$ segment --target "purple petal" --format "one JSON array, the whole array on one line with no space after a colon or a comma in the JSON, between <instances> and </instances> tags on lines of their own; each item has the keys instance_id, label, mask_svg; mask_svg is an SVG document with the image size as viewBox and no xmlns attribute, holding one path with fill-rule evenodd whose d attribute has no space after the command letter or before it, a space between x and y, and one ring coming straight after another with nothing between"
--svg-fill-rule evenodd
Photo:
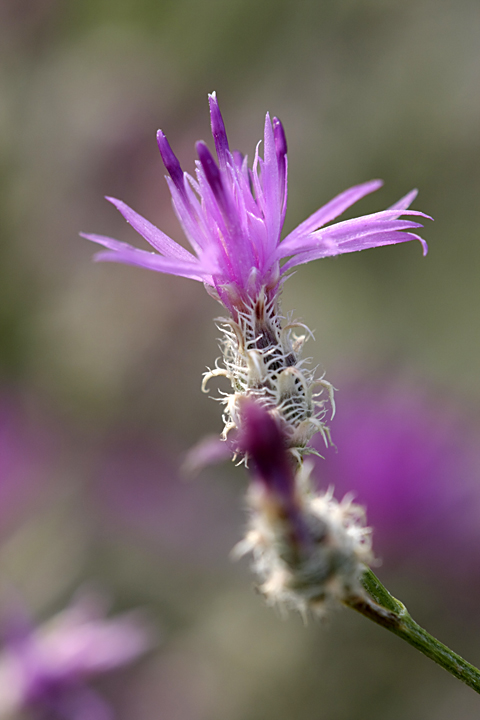
<instances>
[{"instance_id":1,"label":"purple petal","mask_svg":"<svg viewBox=\"0 0 480 720\"><path fill-rule=\"evenodd\" d=\"M94 256L94 260L97 262L105 261L131 265L169 274L187 278L212 285L213 282L211 274L202 272L198 267L188 265L185 263L171 261L158 255L145 253L142 258L139 254L144 251L118 253L105 251L99 253Z\"/></svg>"},{"instance_id":2,"label":"purple petal","mask_svg":"<svg viewBox=\"0 0 480 720\"><path fill-rule=\"evenodd\" d=\"M294 254L308 251L316 249L320 243L332 240L340 246L347 244L351 241L375 233L386 231L399 231L423 227L420 223L413 222L406 220L385 220L382 222L374 221L368 222L361 218L357 218L353 221L348 221L334 225L318 230L297 243Z\"/></svg>"},{"instance_id":3,"label":"purple petal","mask_svg":"<svg viewBox=\"0 0 480 720\"><path fill-rule=\"evenodd\" d=\"M275 144L279 175L279 193L281 201L283 201L282 216L282 226L286 209L287 196L286 191L287 158L287 145L286 138L283 126L279 118L273 117L273 125Z\"/></svg>"},{"instance_id":4,"label":"purple petal","mask_svg":"<svg viewBox=\"0 0 480 720\"><path fill-rule=\"evenodd\" d=\"M290 259L282 268L282 273L286 272L295 266L309 262L316 259L377 247L405 242L416 239L420 241L423 247L423 254L426 255L428 250L426 242L419 236L413 233L409 233L396 231L390 232L374 232L362 237L356 236L349 241L341 242L330 237L322 238L317 248L297 254Z\"/></svg>"},{"instance_id":5,"label":"purple petal","mask_svg":"<svg viewBox=\"0 0 480 720\"><path fill-rule=\"evenodd\" d=\"M122 252L122 251L133 250L146 254L150 256L155 254L153 253L138 249L126 243L103 235L83 233L79 233L80 236L86 239L99 244L110 249L110 250Z\"/></svg>"},{"instance_id":6,"label":"purple petal","mask_svg":"<svg viewBox=\"0 0 480 720\"><path fill-rule=\"evenodd\" d=\"M298 238L308 234L336 218L352 205L365 196L375 191L381 187L384 182L380 180L374 180L352 187L338 195L314 213L306 220L295 229L282 241L281 245L287 244L293 247L295 242Z\"/></svg>"},{"instance_id":7,"label":"purple petal","mask_svg":"<svg viewBox=\"0 0 480 720\"><path fill-rule=\"evenodd\" d=\"M279 236L281 228L281 200L283 202L283 193L280 186L278 162L274 133L268 112L265 119L264 142L264 161L261 167L261 176L263 188L264 200L264 206L263 210L268 233L267 237L270 242L265 244L264 253L268 257L278 243Z\"/></svg>"},{"instance_id":8,"label":"purple petal","mask_svg":"<svg viewBox=\"0 0 480 720\"><path fill-rule=\"evenodd\" d=\"M139 657L153 646L155 638L155 632L147 618L137 611L133 611L111 619L86 622L78 627L71 626L65 633L62 644L58 643L59 661L61 661L64 669L69 667L80 676L86 677L104 673L127 664Z\"/></svg>"},{"instance_id":9,"label":"purple petal","mask_svg":"<svg viewBox=\"0 0 480 720\"><path fill-rule=\"evenodd\" d=\"M244 157L243 153L237 150L234 150L232 154L234 161L235 164L238 169L243 171L243 167Z\"/></svg>"},{"instance_id":10,"label":"purple petal","mask_svg":"<svg viewBox=\"0 0 480 720\"><path fill-rule=\"evenodd\" d=\"M401 230L411 228L422 227L422 225L405 220L396 221L401 214L418 216L431 219L429 216L419 211L390 209L340 222L326 228L322 228L307 235L288 240L281 243L277 251L277 256L280 258L315 249L319 242L323 242L328 238L337 238L343 241L347 241L360 236L385 230Z\"/></svg>"},{"instance_id":11,"label":"purple petal","mask_svg":"<svg viewBox=\"0 0 480 720\"><path fill-rule=\"evenodd\" d=\"M179 162L172 150L168 141L162 130L157 130L157 142L164 165L173 181L175 185L181 193L185 194L184 179L184 175Z\"/></svg>"},{"instance_id":12,"label":"purple petal","mask_svg":"<svg viewBox=\"0 0 480 720\"><path fill-rule=\"evenodd\" d=\"M223 185L220 171L209 149L203 141L198 141L196 145L198 156L207 181L211 189L220 208L225 215L228 215L228 203L226 194Z\"/></svg>"},{"instance_id":13,"label":"purple petal","mask_svg":"<svg viewBox=\"0 0 480 720\"><path fill-rule=\"evenodd\" d=\"M408 208L413 201L418 195L418 189L414 189L411 191L398 201L389 208L391 210L404 210Z\"/></svg>"},{"instance_id":14,"label":"purple petal","mask_svg":"<svg viewBox=\"0 0 480 720\"><path fill-rule=\"evenodd\" d=\"M195 194L192 190L191 184L198 185L191 176L185 173L185 195L181 192L177 188L170 177L166 178L169 189L171 193L173 208L183 230L190 244L199 257L209 242L209 236L205 232L203 227L198 218L201 217L201 206Z\"/></svg>"},{"instance_id":15,"label":"purple petal","mask_svg":"<svg viewBox=\"0 0 480 720\"><path fill-rule=\"evenodd\" d=\"M82 237L107 247L108 251L97 253L94 257L95 261L107 261L127 264L192 279L212 285L212 267L206 269L207 262L201 263L195 258L190 262L163 257L155 253L145 251L108 237L98 235L81 233Z\"/></svg>"},{"instance_id":16,"label":"purple petal","mask_svg":"<svg viewBox=\"0 0 480 720\"><path fill-rule=\"evenodd\" d=\"M279 166L282 164L287 153L287 145L285 133L283 126L280 120L276 117L274 117L272 122L273 124L275 144L277 158Z\"/></svg>"},{"instance_id":17,"label":"purple petal","mask_svg":"<svg viewBox=\"0 0 480 720\"><path fill-rule=\"evenodd\" d=\"M259 156L259 148L261 144L260 140L256 146L254 159L252 167L249 171L250 187L254 189L251 191L255 201L255 205L258 211L258 215L264 223L265 211L265 201L263 188L259 176L259 165L261 169L262 162Z\"/></svg>"},{"instance_id":18,"label":"purple petal","mask_svg":"<svg viewBox=\"0 0 480 720\"><path fill-rule=\"evenodd\" d=\"M111 197L106 197L107 200L112 203L123 216L128 223L150 244L163 255L167 257L179 259L188 262L195 262L196 258L191 253L174 241L151 223L128 206L124 202Z\"/></svg>"},{"instance_id":19,"label":"purple petal","mask_svg":"<svg viewBox=\"0 0 480 720\"><path fill-rule=\"evenodd\" d=\"M220 171L213 157L205 143L201 142L196 144L199 157L198 177L202 202L203 220L210 234L209 244L218 248L219 257L222 257L225 272L231 280L241 287L245 287L251 268L257 265L256 257L256 249L252 244L252 238L242 228L239 208L235 206L235 201L231 194L235 188L234 180L228 177L229 173ZM225 177L230 186L223 182Z\"/></svg>"},{"instance_id":20,"label":"purple petal","mask_svg":"<svg viewBox=\"0 0 480 720\"><path fill-rule=\"evenodd\" d=\"M229 146L224 123L219 108L215 92L214 92L208 96L211 120L211 128L219 163L220 168L224 169L227 163L229 156Z\"/></svg>"},{"instance_id":21,"label":"purple petal","mask_svg":"<svg viewBox=\"0 0 480 720\"><path fill-rule=\"evenodd\" d=\"M225 441L217 436L208 436L203 439L188 451L182 466L184 471L190 475L195 475L207 466L217 464L233 457L236 452L236 436L228 437Z\"/></svg>"}]
</instances>

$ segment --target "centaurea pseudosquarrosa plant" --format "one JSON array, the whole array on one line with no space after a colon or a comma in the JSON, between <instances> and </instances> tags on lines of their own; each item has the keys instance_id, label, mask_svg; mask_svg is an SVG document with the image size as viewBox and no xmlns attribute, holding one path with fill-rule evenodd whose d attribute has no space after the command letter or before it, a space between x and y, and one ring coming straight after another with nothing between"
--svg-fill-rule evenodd
<instances>
[{"instance_id":1,"label":"centaurea pseudosquarrosa plant","mask_svg":"<svg viewBox=\"0 0 480 720\"><path fill-rule=\"evenodd\" d=\"M157 136L175 211L193 252L185 249L121 201L107 197L156 252L147 252L105 236L88 234L83 236L107 248L96 259L130 264L203 282L208 292L226 307L230 317L223 319L223 365L207 373L203 384L214 375L228 376L233 390L225 399L225 436L231 428L239 431L231 448L251 459L252 483L248 498L250 521L247 535L238 552L251 552L266 600L305 611L321 609L332 598L348 605L406 640L480 693L480 672L423 630L413 620L402 603L393 598L364 563L371 562L370 530L365 525L363 511L347 497L340 505L330 494L316 495L312 490L301 457L312 435L318 430L328 442L328 429L324 423L325 403L319 396L327 388L333 410L333 388L323 377L317 380L299 356L306 336L295 337L294 328L309 329L280 315L279 298L283 282L294 267L320 258L418 239L427 253L426 243L412 231L422 225L403 216L429 217L409 208L417 193L413 190L387 210L332 224L347 208L382 185L378 179L347 189L313 214L282 240L281 235L287 204L287 147L283 128L278 118L265 118L263 159L258 144L251 170L241 153L231 151L215 94L209 96L211 123L217 162L204 142L197 143L196 178L183 171L162 130Z\"/></svg>"},{"instance_id":2,"label":"centaurea pseudosquarrosa plant","mask_svg":"<svg viewBox=\"0 0 480 720\"><path fill-rule=\"evenodd\" d=\"M147 252L105 236L85 234L87 238L108 248L96 255L96 259L130 264L203 282L208 292L223 304L231 316L222 320L223 342L223 364L206 374L202 388L212 376L225 375L230 381L233 392L225 397L225 435L240 423L239 399L252 395L285 422L290 446L297 455L303 451L312 435L319 430L328 441L328 430L323 421L326 413L322 390L327 389L333 410L333 387L323 378L316 379L299 355L309 331L303 324L284 320L280 313L279 298L282 285L294 267L320 258L418 239L427 253L426 243L412 231L422 225L411 219L401 219L402 215L427 217L424 213L408 209L417 193L412 191L390 208L376 213L328 225L353 204L382 185L380 180L369 181L346 190L314 213L283 239L281 235L287 204L287 146L283 126L277 118L266 115L262 159L258 142L251 170L246 157L230 148L216 96L209 95L211 125L217 156L217 162L204 142L197 142L196 178L183 171L163 132L159 130L157 136L161 156L169 174L167 178L174 209L193 251L185 249L120 200L108 198L138 233L153 246L156 252ZM294 336L295 328L303 328L307 334Z\"/></svg>"}]
</instances>

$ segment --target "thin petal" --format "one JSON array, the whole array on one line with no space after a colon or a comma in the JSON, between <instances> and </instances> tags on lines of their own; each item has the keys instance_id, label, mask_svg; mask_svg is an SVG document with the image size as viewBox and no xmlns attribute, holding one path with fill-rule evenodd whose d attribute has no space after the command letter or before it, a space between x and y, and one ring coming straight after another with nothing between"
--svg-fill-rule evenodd
<instances>
[{"instance_id":1,"label":"thin petal","mask_svg":"<svg viewBox=\"0 0 480 720\"><path fill-rule=\"evenodd\" d=\"M212 277L211 268L208 269L195 258L190 263L179 259L167 258L152 252L145 251L108 237L98 235L81 233L82 237L107 247L109 249L96 254L94 260L99 261L106 261L122 263L180 276L212 284Z\"/></svg>"},{"instance_id":2,"label":"thin petal","mask_svg":"<svg viewBox=\"0 0 480 720\"><path fill-rule=\"evenodd\" d=\"M402 231L422 227L420 223L413 222L406 220L386 220L382 222L362 222L360 217L357 223L350 225L340 223L317 231L298 243L295 253L296 254L313 250L321 243L327 240L336 242L340 246L347 244L354 240L371 235L372 233Z\"/></svg>"},{"instance_id":3,"label":"thin petal","mask_svg":"<svg viewBox=\"0 0 480 720\"><path fill-rule=\"evenodd\" d=\"M181 193L185 194L184 179L184 175L179 162L172 150L168 141L162 130L157 130L157 142L162 159L167 170L175 185Z\"/></svg>"},{"instance_id":4,"label":"thin petal","mask_svg":"<svg viewBox=\"0 0 480 720\"><path fill-rule=\"evenodd\" d=\"M215 91L208 96L211 120L211 128L220 168L224 169L230 156L229 150L229 146L224 123L218 104Z\"/></svg>"},{"instance_id":5,"label":"thin petal","mask_svg":"<svg viewBox=\"0 0 480 720\"><path fill-rule=\"evenodd\" d=\"M286 187L287 177L287 143L284 129L282 123L278 118L274 117L272 122L273 126L278 167L279 177L279 196L282 208L281 226L282 226L285 218L287 199Z\"/></svg>"},{"instance_id":6,"label":"thin petal","mask_svg":"<svg viewBox=\"0 0 480 720\"><path fill-rule=\"evenodd\" d=\"M367 236L359 237L358 236L347 242L342 243L338 240L327 237L321 240L317 247L314 249L300 253L292 257L282 268L282 273L287 272L294 267L318 259L362 250L377 247L405 242L416 239L421 242L423 249L423 254L426 255L428 250L426 242L419 236L413 233L400 232L396 231L388 232L373 232Z\"/></svg>"},{"instance_id":7,"label":"thin petal","mask_svg":"<svg viewBox=\"0 0 480 720\"><path fill-rule=\"evenodd\" d=\"M249 173L253 188L257 206L262 214L264 215L264 193L259 178L259 165L261 168L261 160L259 154L259 149L262 141L259 141L256 146L254 159L252 168Z\"/></svg>"},{"instance_id":8,"label":"thin petal","mask_svg":"<svg viewBox=\"0 0 480 720\"><path fill-rule=\"evenodd\" d=\"M279 170L277 156L274 133L268 112L265 119L264 140L264 160L261 170L261 178L263 187L264 201L264 213L269 243L264 249L265 256L269 255L277 244L281 228L280 224L282 211L281 204L283 200L283 190L280 186Z\"/></svg>"},{"instance_id":9,"label":"thin petal","mask_svg":"<svg viewBox=\"0 0 480 720\"><path fill-rule=\"evenodd\" d=\"M398 209L400 210L409 208L409 207L418 194L418 189L414 189L411 191L394 204L388 209L393 210Z\"/></svg>"},{"instance_id":10,"label":"thin petal","mask_svg":"<svg viewBox=\"0 0 480 720\"><path fill-rule=\"evenodd\" d=\"M381 187L384 181L379 180L373 180L362 184L352 187L338 195L314 213L303 222L284 239L281 244L287 243L293 245L297 238L309 234L315 230L336 218L352 205L365 196L375 191Z\"/></svg>"},{"instance_id":11,"label":"thin petal","mask_svg":"<svg viewBox=\"0 0 480 720\"><path fill-rule=\"evenodd\" d=\"M138 249L128 244L106 236L95 234L81 233L78 235L86 239L104 246L111 250L120 252L129 249L135 250ZM147 251L139 250L139 252L145 252ZM149 255L153 253L147 253Z\"/></svg>"},{"instance_id":12,"label":"thin petal","mask_svg":"<svg viewBox=\"0 0 480 720\"><path fill-rule=\"evenodd\" d=\"M171 261L158 255L146 253L142 257L137 253L143 253L143 251L134 251L130 253L126 251L122 253L109 251L101 252L93 256L96 262L108 261L140 267L168 274L187 278L212 285L212 275L201 272L199 268L178 262Z\"/></svg>"},{"instance_id":13,"label":"thin petal","mask_svg":"<svg viewBox=\"0 0 480 720\"><path fill-rule=\"evenodd\" d=\"M208 246L208 234L199 219L201 216L201 211L200 204L192 188L192 182L195 188L198 185L188 173L185 173L185 197L177 188L170 177L165 177L171 194L174 211L185 234L190 244L199 257L204 248Z\"/></svg>"},{"instance_id":14,"label":"thin petal","mask_svg":"<svg viewBox=\"0 0 480 720\"><path fill-rule=\"evenodd\" d=\"M282 242L277 251L277 257L282 258L291 255L315 249L319 241L323 241L327 237L344 237L347 241L354 236L363 235L372 232L378 232L383 229L400 230L422 226L419 224L404 220L396 221L400 215L413 215L428 219L432 218L419 211L390 209L367 215L343 221L325 228L321 228L306 235Z\"/></svg>"},{"instance_id":15,"label":"thin petal","mask_svg":"<svg viewBox=\"0 0 480 720\"><path fill-rule=\"evenodd\" d=\"M228 199L222 180L222 175L209 149L203 141L196 142L196 148L201 165L206 179L211 189L219 207L224 215L228 216L230 211Z\"/></svg>"},{"instance_id":16,"label":"thin petal","mask_svg":"<svg viewBox=\"0 0 480 720\"><path fill-rule=\"evenodd\" d=\"M143 217L137 213L122 201L111 197L105 198L116 207L130 225L146 240L157 250L166 257L175 258L186 261L193 261L196 259L191 253L174 241L164 233Z\"/></svg>"}]
</instances>

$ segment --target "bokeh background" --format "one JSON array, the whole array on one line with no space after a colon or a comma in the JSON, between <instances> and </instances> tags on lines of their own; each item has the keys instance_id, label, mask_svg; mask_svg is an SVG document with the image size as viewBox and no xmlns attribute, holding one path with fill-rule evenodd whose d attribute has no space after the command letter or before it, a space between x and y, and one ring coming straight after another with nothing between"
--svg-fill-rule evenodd
<instances>
[{"instance_id":1,"label":"bokeh background","mask_svg":"<svg viewBox=\"0 0 480 720\"><path fill-rule=\"evenodd\" d=\"M210 138L206 93L217 90L231 145L253 155L267 109L284 121L289 145L290 192L287 231L344 188L379 176L385 188L359 203L354 215L385 208L414 187L421 189L415 206L436 218L423 232L431 248L426 259L416 242L324 260L301 267L285 288L283 305L313 328L317 340L306 348L339 391L332 433L336 445L314 469L320 486L335 485L338 496L351 490L367 506L381 578L405 602L416 619L476 665L480 665L480 372L479 296L480 244L480 7L477 0L298 0L114 0L0 0L0 592L7 596L13 586L39 621L63 608L77 588L91 582L111 594L114 610L145 606L160 630L158 647L118 681L111 678L101 686L120 720L337 720L478 718L478 697L402 642L347 610L305 627L297 616L282 621L254 592L247 562L232 563L228 554L243 532L244 469L222 466L186 482L178 471L184 452L205 435L221 431L220 407L200 392L201 375L218 354L214 323L220 307L194 282L124 266L91 263L94 247L77 236L79 231L103 233L135 244L134 233L102 196L118 196L181 242L155 141L155 130L163 128L186 170L193 171L193 141Z\"/></svg>"}]
</instances>

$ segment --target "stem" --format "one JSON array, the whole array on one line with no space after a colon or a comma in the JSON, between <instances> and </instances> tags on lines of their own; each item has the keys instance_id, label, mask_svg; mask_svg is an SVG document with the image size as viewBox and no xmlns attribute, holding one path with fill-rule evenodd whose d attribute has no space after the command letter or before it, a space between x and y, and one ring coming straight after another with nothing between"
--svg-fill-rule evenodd
<instances>
[{"instance_id":1,"label":"stem","mask_svg":"<svg viewBox=\"0 0 480 720\"><path fill-rule=\"evenodd\" d=\"M344 603L400 637L438 664L455 677L462 681L478 693L480 693L480 671L427 632L413 620L406 608L402 603L392 596L370 569L366 568L361 581L369 596L360 594L347 598Z\"/></svg>"}]
</instances>

